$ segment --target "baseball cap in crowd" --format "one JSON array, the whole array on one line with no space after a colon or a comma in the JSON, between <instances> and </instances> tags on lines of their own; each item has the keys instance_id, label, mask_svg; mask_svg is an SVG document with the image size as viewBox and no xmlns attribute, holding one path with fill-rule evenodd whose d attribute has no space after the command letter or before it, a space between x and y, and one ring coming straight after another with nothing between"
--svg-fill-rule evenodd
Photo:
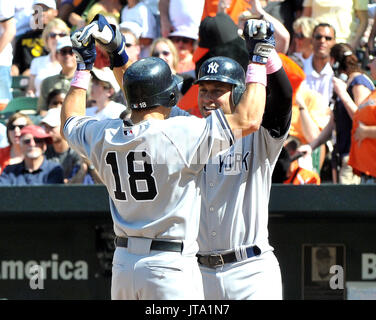
<instances>
[{"instance_id":1,"label":"baseball cap in crowd","mask_svg":"<svg viewBox=\"0 0 376 320\"><path fill-rule=\"evenodd\" d=\"M42 124L46 124L51 127L54 128L60 125L60 118L61 108L59 107L57 108L53 108L49 109L45 117L42 118L41 123Z\"/></svg>"},{"instance_id":2,"label":"baseball cap in crowd","mask_svg":"<svg viewBox=\"0 0 376 320\"><path fill-rule=\"evenodd\" d=\"M193 59L196 64L196 75L200 67L203 62L208 59L215 56L223 56L231 58L240 63L245 71L247 68L249 60L249 56L244 39L239 36L238 32L238 28L232 19L226 13L218 13L215 17L208 16L202 20L199 27L199 37L198 46L194 52Z\"/></svg>"},{"instance_id":3,"label":"baseball cap in crowd","mask_svg":"<svg viewBox=\"0 0 376 320\"><path fill-rule=\"evenodd\" d=\"M67 47L71 47L72 49L72 43L70 37L71 36L66 36L59 38L58 39L56 49L57 51L62 50L60 49Z\"/></svg>"},{"instance_id":4,"label":"baseball cap in crowd","mask_svg":"<svg viewBox=\"0 0 376 320\"><path fill-rule=\"evenodd\" d=\"M34 0L33 2L33 6L35 5L42 4L52 9L57 9L56 5L56 1L54 0Z\"/></svg>"},{"instance_id":5,"label":"baseball cap in crowd","mask_svg":"<svg viewBox=\"0 0 376 320\"><path fill-rule=\"evenodd\" d=\"M120 26L120 31L129 30L132 32L133 32L137 39L139 39L142 33L142 28L137 22L129 21L125 21L121 23L120 22L119 28Z\"/></svg>"},{"instance_id":6,"label":"baseball cap in crowd","mask_svg":"<svg viewBox=\"0 0 376 320\"><path fill-rule=\"evenodd\" d=\"M112 71L109 67L105 67L101 69L95 67L94 66L92 70L91 70L95 77L102 81L109 83L115 91L116 92L120 91L120 87Z\"/></svg>"},{"instance_id":7,"label":"baseball cap in crowd","mask_svg":"<svg viewBox=\"0 0 376 320\"><path fill-rule=\"evenodd\" d=\"M192 24L188 25L180 25L172 32L167 36L170 37L180 37L189 38L195 40L199 39L198 38L198 27L195 25Z\"/></svg>"},{"instance_id":8,"label":"baseball cap in crowd","mask_svg":"<svg viewBox=\"0 0 376 320\"><path fill-rule=\"evenodd\" d=\"M28 125L23 128L20 133L20 136L22 136L26 134L32 134L34 138L45 139L48 144L51 144L52 142L52 137L47 133L43 127L36 125Z\"/></svg>"}]
</instances>

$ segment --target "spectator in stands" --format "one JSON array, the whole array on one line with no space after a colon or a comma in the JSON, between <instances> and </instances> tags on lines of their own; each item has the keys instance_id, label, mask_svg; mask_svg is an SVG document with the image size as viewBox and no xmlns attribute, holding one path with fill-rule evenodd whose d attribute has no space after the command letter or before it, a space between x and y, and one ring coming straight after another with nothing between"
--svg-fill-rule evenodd
<instances>
[{"instance_id":1,"label":"spectator in stands","mask_svg":"<svg viewBox=\"0 0 376 320\"><path fill-rule=\"evenodd\" d=\"M132 63L140 59L141 48L139 44L139 38L142 32L142 28L135 22L129 21L125 21L119 25L121 33L125 36L126 42L126 51L129 58L129 63Z\"/></svg>"},{"instance_id":2,"label":"spectator in stands","mask_svg":"<svg viewBox=\"0 0 376 320\"><path fill-rule=\"evenodd\" d=\"M12 68L13 75L29 75L31 61L36 57L48 54L44 47L42 36L43 30L47 24L57 16L56 1L54 0L34 0L33 5L34 12L33 17L33 29L18 37L15 44L15 52L13 62L13 70Z\"/></svg>"},{"instance_id":3,"label":"spectator in stands","mask_svg":"<svg viewBox=\"0 0 376 320\"><path fill-rule=\"evenodd\" d=\"M156 23L156 38L162 37L161 36L160 15L159 6L159 0L142 0L151 11L155 19Z\"/></svg>"},{"instance_id":4,"label":"spectator in stands","mask_svg":"<svg viewBox=\"0 0 376 320\"><path fill-rule=\"evenodd\" d=\"M204 5L203 12L201 20L205 19L208 16L214 17L220 12L224 13L230 16L230 17L234 22L237 26L241 19L242 13L249 12L250 4L245 0L205 0Z\"/></svg>"},{"instance_id":5,"label":"spectator in stands","mask_svg":"<svg viewBox=\"0 0 376 320\"><path fill-rule=\"evenodd\" d=\"M165 61L169 66L173 74L176 74L179 60L179 58L177 50L175 46L170 39L166 38L158 38L153 41L153 42L150 48L151 54L151 56L158 57Z\"/></svg>"},{"instance_id":6,"label":"spectator in stands","mask_svg":"<svg viewBox=\"0 0 376 320\"><path fill-rule=\"evenodd\" d=\"M73 29L78 29L85 26L88 12L93 5L95 4L96 0L61 0L58 9L58 17L67 23Z\"/></svg>"},{"instance_id":7,"label":"spectator in stands","mask_svg":"<svg viewBox=\"0 0 376 320\"><path fill-rule=\"evenodd\" d=\"M11 88L11 68L13 56L13 49L11 43L15 36L16 32L16 22L14 18L15 11L14 4L8 3L4 0L0 0L0 103L3 107L12 99Z\"/></svg>"},{"instance_id":8,"label":"spectator in stands","mask_svg":"<svg viewBox=\"0 0 376 320\"><path fill-rule=\"evenodd\" d=\"M306 75L306 83L308 87L322 94L323 95L327 106L329 106L330 101L333 94L333 87L332 80L334 74L330 64L330 50L336 42L336 33L334 28L330 25L326 23L319 23L314 28L312 34L312 39L313 53L304 63L304 71Z\"/></svg>"},{"instance_id":9,"label":"spectator in stands","mask_svg":"<svg viewBox=\"0 0 376 320\"><path fill-rule=\"evenodd\" d=\"M28 125L33 124L32 120L26 115L21 113L22 112L18 112L11 115L8 120L6 126L6 135L9 146L0 149L0 174L7 165L19 163L23 160L23 155L20 144L20 137L22 128Z\"/></svg>"},{"instance_id":10,"label":"spectator in stands","mask_svg":"<svg viewBox=\"0 0 376 320\"><path fill-rule=\"evenodd\" d=\"M58 18L55 18L48 23L43 31L42 36L45 48L49 53L48 55L44 55L39 57L35 57L31 62L30 69L30 77L29 86L27 92L26 91L27 96L35 97L39 97L40 93L40 89L41 83L45 78L58 74L61 70L61 66L57 59L57 43L59 38L67 36L70 34L70 30L66 23L62 20Z\"/></svg>"},{"instance_id":11,"label":"spectator in stands","mask_svg":"<svg viewBox=\"0 0 376 320\"><path fill-rule=\"evenodd\" d=\"M73 53L72 48L72 44L69 36L59 38L56 50L57 50L57 58L62 68L61 72L58 74L47 78L42 81L41 87L41 91L40 95L38 99L38 111L42 117L45 115L48 108L47 98L50 92L55 89L61 89L67 91L69 90L71 81L76 70L76 59Z\"/></svg>"},{"instance_id":12,"label":"spectator in stands","mask_svg":"<svg viewBox=\"0 0 376 320\"><path fill-rule=\"evenodd\" d=\"M195 81L196 77L194 72L188 73L177 73L177 71L179 60L179 56L177 50L175 46L170 39L166 38L158 38L153 41L151 48L151 56L158 57L165 61L170 66L171 72L180 78L180 93L185 94Z\"/></svg>"},{"instance_id":13,"label":"spectator in stands","mask_svg":"<svg viewBox=\"0 0 376 320\"><path fill-rule=\"evenodd\" d=\"M205 0L160 0L159 3L160 16L161 28L161 33L162 37L168 37L173 32L179 30L188 30L189 34L189 38L197 40L199 26L202 18L203 18L203 11Z\"/></svg>"},{"instance_id":14,"label":"spectator in stands","mask_svg":"<svg viewBox=\"0 0 376 320\"><path fill-rule=\"evenodd\" d=\"M321 131L328 123L330 116L330 110L326 105L324 100L321 94L310 89L304 83L305 76L302 62L294 56L289 57L280 53L280 57L285 71L293 88L292 111L292 117L289 135L297 140L299 145L310 143L319 135ZM319 173L325 158L325 144L314 152L311 157L302 157L298 159L299 167Z\"/></svg>"},{"instance_id":15,"label":"spectator in stands","mask_svg":"<svg viewBox=\"0 0 376 320\"><path fill-rule=\"evenodd\" d=\"M310 57L313 52L312 41L312 34L316 23L314 19L310 17L300 17L294 21L293 26L293 38L292 36L293 41L290 47L289 52L295 55L301 59L303 63Z\"/></svg>"},{"instance_id":16,"label":"spectator in stands","mask_svg":"<svg viewBox=\"0 0 376 320\"><path fill-rule=\"evenodd\" d=\"M8 165L3 171L0 177L0 185L33 185L52 184L63 183L63 169L59 164L46 160L45 155L44 154L47 148L47 144L52 143L51 137L42 127L34 125L28 125L21 130L20 145L23 156L23 161L17 164Z\"/></svg>"},{"instance_id":17,"label":"spectator in stands","mask_svg":"<svg viewBox=\"0 0 376 320\"><path fill-rule=\"evenodd\" d=\"M79 154L69 147L69 146L65 139L62 138L60 132L60 117L61 107L49 109L45 117L42 118L40 124L51 137L52 138L52 142L47 148L45 155L48 160L58 163L62 166L64 174L64 183L68 183L73 177L73 170L78 170L81 166L81 158Z\"/></svg>"},{"instance_id":18,"label":"spectator in stands","mask_svg":"<svg viewBox=\"0 0 376 320\"><path fill-rule=\"evenodd\" d=\"M333 78L334 89L338 97L335 104L333 112L327 126L325 127L317 138L309 144L301 147L301 151L309 153L326 141L331 137L333 130L335 130L336 136L336 146L333 158L335 168L339 167L338 178L339 183L344 184L358 184L360 181L359 177L354 174L352 169L348 164L351 140L352 120L354 114L357 110L359 105L366 99L374 88L374 84L360 67L359 62L350 45L341 43L333 46L330 53L332 60L333 68L336 64L337 74L345 74L348 80L345 82L338 78Z\"/></svg>"},{"instance_id":19,"label":"spectator in stands","mask_svg":"<svg viewBox=\"0 0 376 320\"><path fill-rule=\"evenodd\" d=\"M121 22L135 22L141 27L142 31L139 37L139 43L141 50L140 57L142 58L146 57L150 55L150 46L152 42L158 35L157 29L157 24L156 19L151 10L143 1L137 0L128 0L128 4L122 9L121 14Z\"/></svg>"},{"instance_id":20,"label":"spectator in stands","mask_svg":"<svg viewBox=\"0 0 376 320\"><path fill-rule=\"evenodd\" d=\"M122 104L118 103L112 100L112 98L116 92L120 91L120 88L114 75L110 68L106 67L107 68L100 69L93 67L92 72L92 79L91 84L90 99L94 101L94 106L86 108L86 115L95 117L100 120L107 119L112 119L119 118L120 114L127 108Z\"/></svg>"},{"instance_id":21,"label":"spectator in stands","mask_svg":"<svg viewBox=\"0 0 376 320\"><path fill-rule=\"evenodd\" d=\"M178 65L176 71L181 74L184 73L189 73L194 75L195 71L195 64L193 60L193 54L196 46L196 42L198 39L198 33L195 27L194 28L186 27L185 24L177 27L175 31L171 32L168 37L174 44L176 48L178 53L179 59Z\"/></svg>"},{"instance_id":22,"label":"spectator in stands","mask_svg":"<svg viewBox=\"0 0 376 320\"><path fill-rule=\"evenodd\" d=\"M93 165L86 157L82 156L81 157L81 166L79 167L75 167L72 172L73 176L67 183L70 184L82 184L86 185L99 184L103 184L103 182L100 177L97 171Z\"/></svg>"},{"instance_id":23,"label":"spectator in stands","mask_svg":"<svg viewBox=\"0 0 376 320\"><path fill-rule=\"evenodd\" d=\"M351 144L348 164L353 168L354 173L361 177L361 184L376 184L376 102L376 92L374 89L373 92L367 97L365 101L361 103L353 115L352 120ZM376 78L376 59L373 59L369 65L372 78L374 81ZM344 92L343 98L350 104L355 102ZM355 110L356 106L353 107Z\"/></svg>"},{"instance_id":24,"label":"spectator in stands","mask_svg":"<svg viewBox=\"0 0 376 320\"><path fill-rule=\"evenodd\" d=\"M86 23L89 24L97 14L101 14L107 18L109 17L115 19L116 23L119 24L120 22L121 11L123 7L127 2L128 1L112 0L99 0L93 5L91 7L87 14L87 16Z\"/></svg>"},{"instance_id":25,"label":"spectator in stands","mask_svg":"<svg viewBox=\"0 0 376 320\"><path fill-rule=\"evenodd\" d=\"M351 0L344 0L340 1L336 0L328 0L324 1L316 0L305 0L303 4L303 14L301 15L311 17L320 22L330 24L336 30L336 38L338 43L348 43L355 51L360 45L360 41L366 30L368 23L368 0L359 0L355 1Z\"/></svg>"},{"instance_id":26,"label":"spectator in stands","mask_svg":"<svg viewBox=\"0 0 376 320\"><path fill-rule=\"evenodd\" d=\"M285 184L304 185L308 184L312 184L321 185L321 180L319 174L311 170L305 168L299 165L298 159L299 155L297 149L301 144L299 140L291 136L289 136L284 144L284 148L286 151L285 155L286 159L289 163L288 168L285 180L282 182Z\"/></svg>"},{"instance_id":27,"label":"spectator in stands","mask_svg":"<svg viewBox=\"0 0 376 320\"><path fill-rule=\"evenodd\" d=\"M16 22L16 38L27 32L31 30L30 21L34 11L33 8L33 1L15 1L15 17L14 15ZM8 7L10 6L8 2Z\"/></svg>"},{"instance_id":28,"label":"spectator in stands","mask_svg":"<svg viewBox=\"0 0 376 320\"><path fill-rule=\"evenodd\" d=\"M47 109L57 108L62 106L66 95L67 93L67 91L62 89L54 89L48 94L47 101Z\"/></svg>"}]
</instances>

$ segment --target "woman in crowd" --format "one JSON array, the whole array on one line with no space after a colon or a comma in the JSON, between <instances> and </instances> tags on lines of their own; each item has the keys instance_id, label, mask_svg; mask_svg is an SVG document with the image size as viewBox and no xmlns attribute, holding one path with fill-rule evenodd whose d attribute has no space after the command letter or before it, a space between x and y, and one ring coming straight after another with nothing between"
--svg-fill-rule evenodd
<instances>
[{"instance_id":1,"label":"woman in crowd","mask_svg":"<svg viewBox=\"0 0 376 320\"><path fill-rule=\"evenodd\" d=\"M21 129L27 125L33 124L32 120L26 115L21 113L22 112L18 112L10 116L7 122L7 130L6 132L9 144L7 147L0 149L0 174L8 164L13 164L20 163L23 159L23 155L21 151L20 144L20 139Z\"/></svg>"},{"instance_id":2,"label":"woman in crowd","mask_svg":"<svg viewBox=\"0 0 376 320\"><path fill-rule=\"evenodd\" d=\"M334 167L339 168L338 173L338 182L341 184L360 184L360 178L353 173L352 167L348 165L351 140L352 121L354 113L357 111L359 105L367 98L374 88L374 84L360 67L359 62L350 45L345 43L340 43L333 46L330 53L334 69L341 78L347 78L346 82L334 76L333 82L334 92L338 95L331 117L327 126L323 129L318 137L308 145L300 147L298 151L311 153L312 150L324 143L331 137L333 130L335 130L336 138L336 147L332 158ZM333 182L337 182L336 175Z\"/></svg>"},{"instance_id":3,"label":"woman in crowd","mask_svg":"<svg viewBox=\"0 0 376 320\"><path fill-rule=\"evenodd\" d=\"M33 97L39 97L40 93L40 87L43 80L48 77L54 75L58 74L61 70L61 66L56 57L56 49L58 38L63 37L69 35L70 30L66 23L62 19L56 18L49 22L43 31L42 36L43 42L44 40L45 47L49 53L48 55L37 57L32 60L30 68L30 79L29 86L27 91L27 95Z\"/></svg>"}]
</instances>

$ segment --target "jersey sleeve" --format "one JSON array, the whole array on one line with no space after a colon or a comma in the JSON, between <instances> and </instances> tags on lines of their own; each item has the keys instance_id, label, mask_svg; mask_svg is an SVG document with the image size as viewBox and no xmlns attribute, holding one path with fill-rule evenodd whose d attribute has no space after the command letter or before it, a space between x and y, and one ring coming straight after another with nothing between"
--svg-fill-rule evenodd
<instances>
[{"instance_id":1,"label":"jersey sleeve","mask_svg":"<svg viewBox=\"0 0 376 320\"><path fill-rule=\"evenodd\" d=\"M103 143L103 137L105 126L103 125L103 121L101 122L96 119L91 117L81 116L76 116L74 117L70 117L66 122L64 126L64 135L67 140L69 144L75 151L93 161L91 156L92 150L98 143Z\"/></svg>"}]
</instances>

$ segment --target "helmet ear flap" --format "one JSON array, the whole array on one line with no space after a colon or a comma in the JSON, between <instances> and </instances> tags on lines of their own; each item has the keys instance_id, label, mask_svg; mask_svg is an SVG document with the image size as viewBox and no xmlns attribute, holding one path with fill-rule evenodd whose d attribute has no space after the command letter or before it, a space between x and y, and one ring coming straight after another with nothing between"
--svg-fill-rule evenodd
<instances>
[{"instance_id":1,"label":"helmet ear flap","mask_svg":"<svg viewBox=\"0 0 376 320\"><path fill-rule=\"evenodd\" d=\"M175 106L176 105L179 98L179 91L177 85L175 85L175 87L171 93L170 93L169 97L169 101L168 106L171 107Z\"/></svg>"},{"instance_id":2,"label":"helmet ear flap","mask_svg":"<svg viewBox=\"0 0 376 320\"><path fill-rule=\"evenodd\" d=\"M241 84L236 84L238 85L234 85L232 91L232 101L235 107L240 101L241 97L245 90L245 85Z\"/></svg>"}]
</instances>

